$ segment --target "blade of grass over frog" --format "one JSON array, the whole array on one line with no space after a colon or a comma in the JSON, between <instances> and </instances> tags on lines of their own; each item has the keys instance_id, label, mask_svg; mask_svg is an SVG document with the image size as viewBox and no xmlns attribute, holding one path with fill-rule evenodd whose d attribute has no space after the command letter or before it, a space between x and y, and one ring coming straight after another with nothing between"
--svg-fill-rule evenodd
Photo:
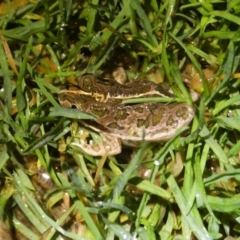
<instances>
[{"instance_id":1,"label":"blade of grass over frog","mask_svg":"<svg viewBox=\"0 0 240 240\"><path fill-rule=\"evenodd\" d=\"M217 174L219 173L217 173L209 177L205 178L204 179L204 185L207 186L214 183L222 181L225 181L231 179L231 178L238 179L239 182L240 174L240 170L238 169L234 170L228 170L225 172Z\"/></svg>"},{"instance_id":2,"label":"blade of grass over frog","mask_svg":"<svg viewBox=\"0 0 240 240\"><path fill-rule=\"evenodd\" d=\"M57 126L52 129L52 130L45 134L41 137L40 137L32 143L22 152L24 156L25 155L28 154L39 148L43 147L45 145L59 134L62 130L68 123L64 117L63 119L61 119Z\"/></svg>"},{"instance_id":3,"label":"blade of grass over frog","mask_svg":"<svg viewBox=\"0 0 240 240\"><path fill-rule=\"evenodd\" d=\"M3 78L4 98L5 101L4 104L6 106L9 113L11 112L12 102L12 85L10 77L8 74L9 73L8 64L7 60L6 55L3 48L2 41L0 41L0 52L1 60L0 62L1 68L3 72ZM1 35L3 33L1 32L0 32Z\"/></svg>"},{"instance_id":4,"label":"blade of grass over frog","mask_svg":"<svg viewBox=\"0 0 240 240\"><path fill-rule=\"evenodd\" d=\"M226 155L226 154L221 147L217 142L212 136L211 134L205 125L204 125L199 135L203 138L206 143L208 144L219 160L220 161L225 164L229 163L228 162L228 159Z\"/></svg>"},{"instance_id":5,"label":"blade of grass over frog","mask_svg":"<svg viewBox=\"0 0 240 240\"><path fill-rule=\"evenodd\" d=\"M202 70L200 65L195 57L184 43L177 37L170 32L168 32L168 35L174 40L183 48L185 52L188 56L192 62L193 65L198 72L202 80L204 90L204 94L208 96L209 94L209 89L208 84Z\"/></svg>"},{"instance_id":6,"label":"blade of grass over frog","mask_svg":"<svg viewBox=\"0 0 240 240\"><path fill-rule=\"evenodd\" d=\"M239 210L240 206L240 194L236 194L231 197L227 197L223 198L215 196L207 196L208 201L211 207L214 211L223 212L229 213L234 211Z\"/></svg>"},{"instance_id":7,"label":"blade of grass over frog","mask_svg":"<svg viewBox=\"0 0 240 240\"><path fill-rule=\"evenodd\" d=\"M96 117L92 115L81 111L77 109L73 109L61 107L52 107L54 108L50 108L50 112L49 116L60 116L74 119L91 120L95 120L96 118Z\"/></svg>"},{"instance_id":8,"label":"blade of grass over frog","mask_svg":"<svg viewBox=\"0 0 240 240\"><path fill-rule=\"evenodd\" d=\"M144 153L148 146L146 142L143 142L141 147L134 156L123 173L123 174L119 176L117 181L113 190L113 195L112 202L117 202L123 190L131 176L131 175L135 170L138 165L142 159L144 155Z\"/></svg>"},{"instance_id":9,"label":"blade of grass over frog","mask_svg":"<svg viewBox=\"0 0 240 240\"><path fill-rule=\"evenodd\" d=\"M46 215L46 214L27 190L28 189L24 188L17 174L14 171L13 176L14 177L16 184L16 186L19 192L23 193L26 199L27 205L32 209L34 209L35 215L41 216L41 219L44 219L44 223L51 226L65 236L74 239L79 239L79 236L73 233L66 232L55 220L53 220Z\"/></svg>"},{"instance_id":10,"label":"blade of grass over frog","mask_svg":"<svg viewBox=\"0 0 240 240\"><path fill-rule=\"evenodd\" d=\"M46 97L49 101L54 107L58 107L59 106L58 104L51 93L48 91L47 90L45 87L45 82L41 79L36 79L35 81L39 87L42 94L46 96Z\"/></svg>"},{"instance_id":11,"label":"blade of grass over frog","mask_svg":"<svg viewBox=\"0 0 240 240\"><path fill-rule=\"evenodd\" d=\"M87 25L86 29L88 34L92 33L93 31L94 33L94 29L93 29L95 24L96 16L97 12L97 6L99 2L98 0L93 0L91 1L92 5L95 5L96 7L91 7L91 4L89 4L89 6L90 10L88 19L87 24Z\"/></svg>"},{"instance_id":12,"label":"blade of grass over frog","mask_svg":"<svg viewBox=\"0 0 240 240\"><path fill-rule=\"evenodd\" d=\"M77 200L76 201L75 199L74 204L78 210L88 226L90 231L95 237L95 239L103 239L103 238L98 228L94 222L92 218L89 214L86 207L85 207L81 201Z\"/></svg>"},{"instance_id":13,"label":"blade of grass over frog","mask_svg":"<svg viewBox=\"0 0 240 240\"><path fill-rule=\"evenodd\" d=\"M165 103L164 102L168 103L173 102L184 102L184 99L177 98L165 97L151 97L147 98L135 98L124 100L121 102L124 104L139 103L156 102L161 102Z\"/></svg>"},{"instance_id":14,"label":"blade of grass over frog","mask_svg":"<svg viewBox=\"0 0 240 240\"><path fill-rule=\"evenodd\" d=\"M27 63L32 46L33 40L33 39L34 38L30 37L25 51L23 60L20 66L20 71L17 80L16 88L17 106L19 112L21 112L26 106L25 98L23 92L24 92L22 88L23 88L24 75L25 75Z\"/></svg>"},{"instance_id":15,"label":"blade of grass over frog","mask_svg":"<svg viewBox=\"0 0 240 240\"><path fill-rule=\"evenodd\" d=\"M195 212L199 212L198 211L194 206L189 213L187 207L187 202L177 184L173 176L171 175L169 175L168 179L167 177L167 182L169 186L170 190L171 189L179 208L180 208L181 212L183 216L186 220L189 226L197 238L197 239L206 240L211 240L212 238L207 231L204 226L201 220L201 218L200 220Z\"/></svg>"},{"instance_id":16,"label":"blade of grass over frog","mask_svg":"<svg viewBox=\"0 0 240 240\"><path fill-rule=\"evenodd\" d=\"M227 56L225 59L225 61L222 66L223 71L225 75L223 79L217 86L214 90L209 97L206 102L206 106L209 104L220 91L229 81L232 75L236 69L239 63L240 54L239 49L238 47L235 47L233 42L231 41L230 40L227 51Z\"/></svg>"},{"instance_id":17,"label":"blade of grass over frog","mask_svg":"<svg viewBox=\"0 0 240 240\"><path fill-rule=\"evenodd\" d=\"M143 9L139 1L137 0L130 0L130 4L132 8L136 11L139 18L143 27L143 29L146 33L149 39L148 40L155 49L158 45L158 42L156 37L153 33L152 31L153 31L151 24L147 15Z\"/></svg>"},{"instance_id":18,"label":"blade of grass over frog","mask_svg":"<svg viewBox=\"0 0 240 240\"><path fill-rule=\"evenodd\" d=\"M184 97L186 101L189 105L192 105L192 101L189 93L186 89L183 83L182 78L181 76L178 68L175 64L171 63L170 64L170 71L174 80L176 83L176 84L180 90ZM179 95L178 93L177 97Z\"/></svg>"},{"instance_id":19,"label":"blade of grass over frog","mask_svg":"<svg viewBox=\"0 0 240 240\"><path fill-rule=\"evenodd\" d=\"M235 15L232 14L226 11L212 11L207 14L213 16L214 16L229 20L230 22L234 22L235 24L240 25L240 18Z\"/></svg>"}]
</instances>

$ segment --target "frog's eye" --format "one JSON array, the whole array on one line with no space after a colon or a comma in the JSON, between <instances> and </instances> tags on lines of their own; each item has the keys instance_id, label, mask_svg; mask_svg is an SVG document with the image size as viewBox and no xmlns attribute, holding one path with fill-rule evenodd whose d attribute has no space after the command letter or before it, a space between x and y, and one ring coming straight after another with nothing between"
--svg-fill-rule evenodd
<instances>
[{"instance_id":1,"label":"frog's eye","mask_svg":"<svg viewBox=\"0 0 240 240\"><path fill-rule=\"evenodd\" d=\"M84 75L79 79L79 80L78 84L81 90L88 92L91 92L92 91L95 79L94 75L88 74Z\"/></svg>"}]
</instances>

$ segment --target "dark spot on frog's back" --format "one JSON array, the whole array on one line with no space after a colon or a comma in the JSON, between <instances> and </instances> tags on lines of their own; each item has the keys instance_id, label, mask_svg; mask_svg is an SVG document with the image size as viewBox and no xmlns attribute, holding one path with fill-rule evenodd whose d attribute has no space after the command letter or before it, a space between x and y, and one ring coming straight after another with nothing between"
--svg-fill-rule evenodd
<instances>
[{"instance_id":1,"label":"dark spot on frog's back","mask_svg":"<svg viewBox=\"0 0 240 240\"><path fill-rule=\"evenodd\" d=\"M90 108L90 113L91 113L99 117L102 117L108 114L109 114L109 110L107 108L98 106L99 105L92 105Z\"/></svg>"},{"instance_id":2,"label":"dark spot on frog's back","mask_svg":"<svg viewBox=\"0 0 240 240\"><path fill-rule=\"evenodd\" d=\"M142 80L144 81L139 81L139 85L136 81L128 83L129 84L121 85L121 87L127 95L128 94L135 94L146 93L150 91L151 89L151 87L152 83L148 81L146 81Z\"/></svg>"},{"instance_id":3,"label":"dark spot on frog's back","mask_svg":"<svg viewBox=\"0 0 240 240\"><path fill-rule=\"evenodd\" d=\"M149 119L148 118L146 119L137 119L137 127L139 127L139 128L144 126L146 128L150 127L149 126Z\"/></svg>"},{"instance_id":4,"label":"dark spot on frog's back","mask_svg":"<svg viewBox=\"0 0 240 240\"><path fill-rule=\"evenodd\" d=\"M106 126L108 128L120 130L124 130L124 127L119 126L116 122L113 122L109 124Z\"/></svg>"},{"instance_id":5,"label":"dark spot on frog's back","mask_svg":"<svg viewBox=\"0 0 240 240\"><path fill-rule=\"evenodd\" d=\"M159 124L162 120L166 113L165 114L165 109L163 108L160 108L156 109L152 115L152 122L153 126L155 126Z\"/></svg>"},{"instance_id":6,"label":"dark spot on frog's back","mask_svg":"<svg viewBox=\"0 0 240 240\"><path fill-rule=\"evenodd\" d=\"M143 85L141 88L140 87L138 92L141 93L146 93L150 91L151 90L151 86L149 85Z\"/></svg>"},{"instance_id":7,"label":"dark spot on frog's back","mask_svg":"<svg viewBox=\"0 0 240 240\"><path fill-rule=\"evenodd\" d=\"M165 105L161 104L153 103L150 103L146 104L146 105L150 111L156 110L158 108L162 106L162 107Z\"/></svg>"},{"instance_id":8,"label":"dark spot on frog's back","mask_svg":"<svg viewBox=\"0 0 240 240\"><path fill-rule=\"evenodd\" d=\"M114 97L118 96L122 96L124 93L121 89L116 87L117 88L113 87L109 89L106 95L109 94L110 96L114 96Z\"/></svg>"},{"instance_id":9,"label":"dark spot on frog's back","mask_svg":"<svg viewBox=\"0 0 240 240\"><path fill-rule=\"evenodd\" d=\"M178 120L177 119L173 119L175 118L171 116L167 119L166 124L166 125L172 127L170 128L175 128L176 129L178 125Z\"/></svg>"},{"instance_id":10,"label":"dark spot on frog's back","mask_svg":"<svg viewBox=\"0 0 240 240\"><path fill-rule=\"evenodd\" d=\"M129 114L126 109L122 108L124 109L118 108L116 112L115 120L125 120L129 115Z\"/></svg>"},{"instance_id":11,"label":"dark spot on frog's back","mask_svg":"<svg viewBox=\"0 0 240 240\"><path fill-rule=\"evenodd\" d=\"M142 106L137 105L137 106L134 107L134 111L138 113L143 113L144 110Z\"/></svg>"},{"instance_id":12,"label":"dark spot on frog's back","mask_svg":"<svg viewBox=\"0 0 240 240\"><path fill-rule=\"evenodd\" d=\"M189 117L189 109L186 107L182 107L178 109L176 113L177 116L182 118L183 120L187 120Z\"/></svg>"}]
</instances>

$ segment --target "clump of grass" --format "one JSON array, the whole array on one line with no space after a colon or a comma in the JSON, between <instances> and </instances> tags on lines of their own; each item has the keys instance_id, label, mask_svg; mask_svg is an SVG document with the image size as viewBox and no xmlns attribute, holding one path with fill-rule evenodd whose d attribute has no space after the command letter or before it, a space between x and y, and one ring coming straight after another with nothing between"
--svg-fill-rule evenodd
<instances>
[{"instance_id":1,"label":"clump of grass","mask_svg":"<svg viewBox=\"0 0 240 240\"><path fill-rule=\"evenodd\" d=\"M0 163L1 195L0 199L1 235L14 239L97 239L167 239L171 238L220 239L239 236L239 210L240 206L239 183L239 98L239 9L237 1L178 2L172 1L98 1L41 1L29 3L24 1L15 1L0 5L1 18L0 47L0 72L1 80L0 105L0 138L1 142ZM143 143L140 148L131 154L124 149L122 155L114 157L95 157L89 156L71 146L72 136L81 126L78 120L93 120L93 116L76 110L61 108L57 100L57 94L61 88L69 84L76 84L76 78L87 72L102 76L120 65L124 67L130 80L146 78L156 81L168 81L177 96L194 105L196 113L187 137L179 138L181 131L172 139L166 143ZM196 103L192 103L183 81L185 75L191 87L202 95ZM191 68L191 73L186 73L187 66Z\"/></svg>"}]
</instances>

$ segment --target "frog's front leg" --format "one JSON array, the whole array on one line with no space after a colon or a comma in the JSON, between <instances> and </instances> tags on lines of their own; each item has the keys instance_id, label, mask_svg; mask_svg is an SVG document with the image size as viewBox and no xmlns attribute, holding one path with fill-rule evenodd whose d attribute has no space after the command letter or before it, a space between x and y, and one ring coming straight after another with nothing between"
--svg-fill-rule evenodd
<instances>
[{"instance_id":1,"label":"frog's front leg","mask_svg":"<svg viewBox=\"0 0 240 240\"><path fill-rule=\"evenodd\" d=\"M103 155L111 156L116 155L120 153L122 149L121 146L121 141L116 137L111 135L111 134L104 132L99 132L100 137L101 135L102 141L103 142L96 143L91 140L88 143L87 140L81 140L78 142L74 142L70 144L76 146L82 149L83 151L92 156L105 156Z\"/></svg>"}]
</instances>

